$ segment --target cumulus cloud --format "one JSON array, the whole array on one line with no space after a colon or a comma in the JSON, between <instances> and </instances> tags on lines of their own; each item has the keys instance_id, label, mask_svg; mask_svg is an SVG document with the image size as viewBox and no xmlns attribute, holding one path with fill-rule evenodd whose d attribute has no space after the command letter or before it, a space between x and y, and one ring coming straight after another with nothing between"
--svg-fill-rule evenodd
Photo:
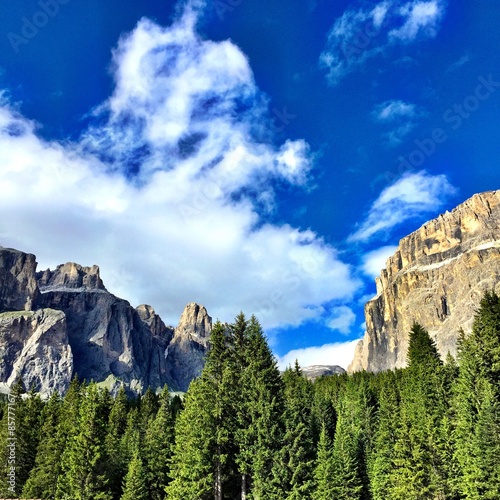
<instances>
[{"instance_id":1,"label":"cumulus cloud","mask_svg":"<svg viewBox=\"0 0 500 500\"><path fill-rule=\"evenodd\" d=\"M336 85L348 74L363 66L367 60L372 59L395 47L414 43L420 40L432 38L437 35L445 10L445 0L384 0L373 7L347 10L335 21L328 35L327 45L320 57L320 64L327 72L327 77L330 84Z\"/></svg>"},{"instance_id":2,"label":"cumulus cloud","mask_svg":"<svg viewBox=\"0 0 500 500\"><path fill-rule=\"evenodd\" d=\"M327 326L333 330L336 330L345 335L349 334L352 327L356 320L356 316L350 307L342 305L344 306L337 306L332 309L331 316L327 324Z\"/></svg>"},{"instance_id":3,"label":"cumulus cloud","mask_svg":"<svg viewBox=\"0 0 500 500\"><path fill-rule=\"evenodd\" d=\"M115 88L109 99L93 111L94 120L79 140L59 142L43 140L37 133L37 125L19 114L4 96L0 104L0 244L36 253L42 269L68 260L101 266L104 282L111 291L135 304L151 303L167 322L175 324L185 304L194 300L206 306L213 317L230 322L240 310L257 315L266 328L298 325L307 320L324 317L328 303L349 298L360 286L334 250L312 231L267 223L267 213L274 205L274 186L278 183L307 184L313 160L308 144L300 139L275 145L266 100L257 88L246 56L232 42L203 40L196 32L196 23L204 2L190 1L173 24L165 28L143 18L132 32L122 36L113 54Z\"/></svg>"},{"instance_id":4,"label":"cumulus cloud","mask_svg":"<svg viewBox=\"0 0 500 500\"><path fill-rule=\"evenodd\" d=\"M386 188L382 192L372 205L365 220L361 223L359 228L349 237L349 241L362 241L370 239L382 232L386 233L396 226L409 219L429 213L436 212L456 190L450 183L445 175L432 175L424 171L414 173L406 173L394 183Z\"/></svg>"},{"instance_id":5,"label":"cumulus cloud","mask_svg":"<svg viewBox=\"0 0 500 500\"><path fill-rule=\"evenodd\" d=\"M363 256L362 269L365 274L370 277L374 278L380 275L381 270L385 268L385 265L388 258L393 255L397 248L397 246L384 246L375 250L370 251Z\"/></svg>"},{"instance_id":6,"label":"cumulus cloud","mask_svg":"<svg viewBox=\"0 0 500 500\"><path fill-rule=\"evenodd\" d=\"M294 365L297 359L301 367L305 367L315 365L337 365L347 369L353 358L355 348L359 340L352 341L327 344L320 346L291 350L283 356L278 358L278 364L281 370L285 370L288 367Z\"/></svg>"}]
</instances>

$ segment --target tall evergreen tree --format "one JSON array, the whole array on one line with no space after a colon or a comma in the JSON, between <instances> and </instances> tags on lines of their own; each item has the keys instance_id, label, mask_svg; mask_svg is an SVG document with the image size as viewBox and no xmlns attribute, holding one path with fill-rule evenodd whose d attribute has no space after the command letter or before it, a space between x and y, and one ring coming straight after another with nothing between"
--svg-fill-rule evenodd
<instances>
[{"instance_id":1,"label":"tall evergreen tree","mask_svg":"<svg viewBox=\"0 0 500 500\"><path fill-rule=\"evenodd\" d=\"M212 329L209 352L201 377L191 383L185 399L185 407L176 422L176 438L170 475L172 480L166 489L168 498L176 500L209 498L213 493L215 500L223 499L224 470L227 460L227 447L229 443L229 433L223 417L230 411L229 402L222 389L228 351L226 328L218 321Z\"/></svg>"},{"instance_id":2,"label":"tall evergreen tree","mask_svg":"<svg viewBox=\"0 0 500 500\"><path fill-rule=\"evenodd\" d=\"M332 446L328 429L325 423L323 423L318 444L317 458L314 472L315 484L314 496L312 497L316 500L331 500L335 498L334 485L332 481L334 472Z\"/></svg>"},{"instance_id":3,"label":"tall evergreen tree","mask_svg":"<svg viewBox=\"0 0 500 500\"><path fill-rule=\"evenodd\" d=\"M291 500L306 500L311 498L314 486L314 469L315 459L314 426L312 410L313 404L313 391L311 382L304 377L297 361L294 369L288 368L283 375L284 384L285 406L284 418L285 424L285 432L280 455L283 465L283 473L281 479L283 498Z\"/></svg>"},{"instance_id":4,"label":"tall evergreen tree","mask_svg":"<svg viewBox=\"0 0 500 500\"><path fill-rule=\"evenodd\" d=\"M500 398L500 299L495 292L487 292L482 299L479 309L474 319L471 333L468 337L462 336L459 342L459 374L455 388L456 425L456 456L462 471L460 485L461 493L468 500L500 498L500 481L497 473L498 467L492 470L492 464L497 460L500 447L500 435L498 431L500 420L499 406Z\"/></svg>"},{"instance_id":5,"label":"tall evergreen tree","mask_svg":"<svg viewBox=\"0 0 500 500\"><path fill-rule=\"evenodd\" d=\"M115 500L119 499L121 495L123 479L127 471L127 465L129 457L129 450L124 444L123 437L127 428L128 402L127 396L124 387L121 386L112 404L107 425L107 432L105 440L106 451L109 457L109 476L110 478L109 487Z\"/></svg>"},{"instance_id":6,"label":"tall evergreen tree","mask_svg":"<svg viewBox=\"0 0 500 500\"><path fill-rule=\"evenodd\" d=\"M108 457L104 447L106 432L106 413L103 400L95 384L91 383L82 395L76 434L70 437L62 459L63 475L59 476L56 498L62 500L112 500L112 495L108 487L109 480Z\"/></svg>"},{"instance_id":7,"label":"tall evergreen tree","mask_svg":"<svg viewBox=\"0 0 500 500\"><path fill-rule=\"evenodd\" d=\"M123 494L120 498L120 500L149 500L148 490L146 485L145 470L139 451L136 451L128 466L128 471L124 481Z\"/></svg>"},{"instance_id":8,"label":"tall evergreen tree","mask_svg":"<svg viewBox=\"0 0 500 500\"><path fill-rule=\"evenodd\" d=\"M174 422L170 404L170 395L167 387L164 387L159 398L160 406L156 415L146 430L144 441L143 462L144 473L146 478L149 492L149 498L152 500L163 500L165 495L165 489L169 482L170 463L174 444Z\"/></svg>"},{"instance_id":9,"label":"tall evergreen tree","mask_svg":"<svg viewBox=\"0 0 500 500\"><path fill-rule=\"evenodd\" d=\"M65 444L64 436L58 430L61 417L62 401L58 394L54 392L49 400L45 405L42 412L42 416L43 424L40 431L41 441L36 455L35 466L32 470L23 490L23 495L27 498L42 498L48 500L54 500L56 493L56 487L58 479L61 473L61 459Z\"/></svg>"}]
</instances>

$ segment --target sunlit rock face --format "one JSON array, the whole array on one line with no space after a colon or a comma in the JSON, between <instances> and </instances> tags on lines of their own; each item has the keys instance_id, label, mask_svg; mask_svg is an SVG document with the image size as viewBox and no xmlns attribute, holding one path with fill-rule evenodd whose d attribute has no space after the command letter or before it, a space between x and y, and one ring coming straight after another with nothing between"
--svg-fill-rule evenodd
<instances>
[{"instance_id":1,"label":"sunlit rock face","mask_svg":"<svg viewBox=\"0 0 500 500\"><path fill-rule=\"evenodd\" d=\"M405 366L408 346L408 335L413 323L418 322L428 330L443 357L449 352L456 357L458 332L463 329L466 334L470 331L474 315L482 296L486 290L500 291L500 191L491 191L475 195L451 211L440 215L400 241L397 251L386 261L386 266L376 280L377 295L365 305L366 329L365 338L358 343L349 371L367 370L376 372Z\"/></svg>"},{"instance_id":2,"label":"sunlit rock face","mask_svg":"<svg viewBox=\"0 0 500 500\"><path fill-rule=\"evenodd\" d=\"M46 397L55 391L63 394L75 374L82 380L93 380L116 393L122 384L130 393L144 393L148 387L156 390L167 384L171 390L186 390L191 380L200 374L204 363L211 331L211 319L204 307L194 303L186 305L177 328L166 326L150 305L141 305L134 309L128 302L109 293L101 280L98 266L85 267L71 262L59 266L54 270L36 271L36 259L34 255L0 247L0 392L5 392L19 377L27 389L32 387Z\"/></svg>"}]
</instances>

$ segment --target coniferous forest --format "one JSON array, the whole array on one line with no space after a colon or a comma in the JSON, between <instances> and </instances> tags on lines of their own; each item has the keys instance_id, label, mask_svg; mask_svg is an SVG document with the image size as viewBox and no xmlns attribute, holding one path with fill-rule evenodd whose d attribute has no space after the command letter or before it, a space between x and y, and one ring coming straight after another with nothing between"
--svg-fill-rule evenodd
<instances>
[{"instance_id":1,"label":"coniferous forest","mask_svg":"<svg viewBox=\"0 0 500 500\"><path fill-rule=\"evenodd\" d=\"M177 396L172 398L166 387L158 395L149 390L141 398L129 398L122 389L115 398L94 384L74 380L63 398L55 395L43 403L34 391L22 397L23 388L18 383L1 405L1 460L0 496L67 500L225 500L347 500L500 499L500 298L494 293L485 293L475 318L470 336L460 336L458 361L449 356L443 364L427 331L416 323L410 333L407 368L378 374L362 373L325 377L312 382L303 377L298 364L281 375L258 321L240 314L231 325L216 323L212 331L211 348L202 375L193 381L183 401ZM11 437L15 436L15 489L8 480Z\"/></svg>"}]
</instances>

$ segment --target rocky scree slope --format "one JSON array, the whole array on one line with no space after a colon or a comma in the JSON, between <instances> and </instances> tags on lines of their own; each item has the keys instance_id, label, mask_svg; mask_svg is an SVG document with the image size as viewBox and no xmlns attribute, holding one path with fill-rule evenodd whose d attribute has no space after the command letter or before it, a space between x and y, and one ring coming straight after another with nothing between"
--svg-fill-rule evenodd
<instances>
[{"instance_id":1,"label":"rocky scree slope","mask_svg":"<svg viewBox=\"0 0 500 500\"><path fill-rule=\"evenodd\" d=\"M427 329L436 342L440 353L444 358L449 352L456 357L458 332L462 328L466 334L470 331L474 315L482 296L486 290L500 291L500 191L490 191L475 195L454 209L425 224L419 229L401 240L395 254L389 258L380 276L376 279L377 295L365 305L366 331L365 337L357 345L353 361L349 367L350 372L364 370L376 372L405 366L409 332L415 320Z\"/></svg>"},{"instance_id":2,"label":"rocky scree slope","mask_svg":"<svg viewBox=\"0 0 500 500\"><path fill-rule=\"evenodd\" d=\"M166 326L150 305L144 305L134 308L125 300L116 297L107 291L100 277L98 266L86 267L73 263L62 264L55 269L36 273L36 256L0 246L0 392L6 392L12 383L20 376L26 388L34 386L41 394L48 395L54 391L64 392L75 373L81 379L94 380L105 385L114 393L122 383L130 392L143 393L149 386L155 389L167 384L173 390L186 391L191 380L201 372L211 330L212 321L204 307L193 303L187 305L176 328Z\"/></svg>"}]
</instances>

